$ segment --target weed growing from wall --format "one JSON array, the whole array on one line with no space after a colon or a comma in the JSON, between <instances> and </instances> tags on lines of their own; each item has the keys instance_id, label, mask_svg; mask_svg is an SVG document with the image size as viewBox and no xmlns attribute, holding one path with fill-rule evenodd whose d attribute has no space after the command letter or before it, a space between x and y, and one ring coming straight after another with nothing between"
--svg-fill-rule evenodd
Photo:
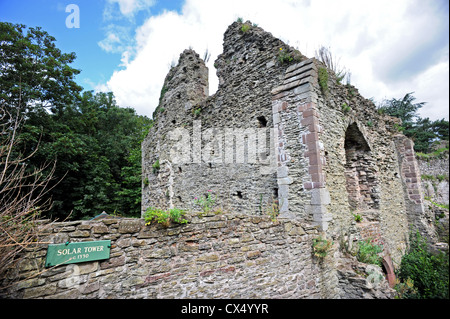
<instances>
[{"instance_id":1,"label":"weed growing from wall","mask_svg":"<svg viewBox=\"0 0 450 319\"><path fill-rule=\"evenodd\" d=\"M202 212L207 213L212 209L217 198L217 196L212 197L212 190L208 190L208 191L207 195L203 198L204 197L195 197L194 200L194 204L195 204L201 207L202 211Z\"/></svg>"},{"instance_id":2,"label":"weed growing from wall","mask_svg":"<svg viewBox=\"0 0 450 319\"><path fill-rule=\"evenodd\" d=\"M171 222L182 224L189 222L183 218L185 211L177 208L170 209L166 211L153 207L149 207L146 211L144 215L144 220L145 218L146 225L150 225L154 220L158 223L164 225L162 226L168 227Z\"/></svg>"},{"instance_id":3,"label":"weed growing from wall","mask_svg":"<svg viewBox=\"0 0 450 319\"><path fill-rule=\"evenodd\" d=\"M381 262L381 258L377 255L383 251L383 246L374 244L371 239L368 239L364 241L361 241L358 243L359 247L358 252L356 258L357 256L358 261L369 264L372 264L377 265L381 267L382 266Z\"/></svg>"},{"instance_id":4,"label":"weed growing from wall","mask_svg":"<svg viewBox=\"0 0 450 319\"><path fill-rule=\"evenodd\" d=\"M318 79L320 87L322 91L322 93L326 93L328 90L328 73L326 68L320 67L318 69Z\"/></svg>"},{"instance_id":5,"label":"weed growing from wall","mask_svg":"<svg viewBox=\"0 0 450 319\"><path fill-rule=\"evenodd\" d=\"M331 247L333 243L331 240L328 240L319 236L318 238L314 238L313 241L313 251L315 256L320 258L324 258L327 256L328 252Z\"/></svg>"}]
</instances>

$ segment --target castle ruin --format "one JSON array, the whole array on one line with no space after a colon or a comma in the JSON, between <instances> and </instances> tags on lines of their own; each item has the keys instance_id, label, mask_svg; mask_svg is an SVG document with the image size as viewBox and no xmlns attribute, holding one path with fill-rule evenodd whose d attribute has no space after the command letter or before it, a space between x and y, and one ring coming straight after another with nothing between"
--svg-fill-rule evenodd
<instances>
[{"instance_id":1,"label":"castle ruin","mask_svg":"<svg viewBox=\"0 0 450 319\"><path fill-rule=\"evenodd\" d=\"M219 83L218 91L210 96L208 92L208 70L203 60L192 50L185 50L164 80L159 104L154 114L154 124L142 145L142 215L150 207L164 209L177 208L186 210L187 224L147 224L143 218L109 218L55 223L43 231L38 241L56 244L102 240L110 240L110 257L105 260L96 260L44 269L47 245L38 245L29 251L2 284L6 287L0 296L10 298L88 298L334 298L338 299L393 298L394 272L407 248L411 229L416 229L429 238L433 238L432 219L424 208L421 178L411 141L398 131L399 120L378 113L373 102L362 97L354 86L340 83L333 72L315 58L310 59L250 22L233 22L224 33L223 53L215 61ZM383 246L381 270L357 261L352 254L359 241L369 239ZM202 213L197 200L204 200L209 196L216 198L211 211ZM326 254L319 255L313 245L320 238L328 243ZM12 285L13 278L29 278Z\"/></svg>"},{"instance_id":2,"label":"castle ruin","mask_svg":"<svg viewBox=\"0 0 450 319\"><path fill-rule=\"evenodd\" d=\"M424 235L431 236L425 215L419 169L415 159L412 141L399 132L399 120L378 113L373 102L362 97L353 85L339 83L333 71L316 59L306 57L259 27L235 22L224 33L223 51L214 63L220 83L215 95L208 96L208 70L203 60L192 50L185 50L181 55L177 66L173 67L165 78L159 105L154 114L155 123L142 145L143 155L143 173L142 212L151 206L167 209L175 207L193 211L198 210L193 199L213 193L217 198L215 205L225 212L237 212L254 216L263 215L276 202L280 218L300 221L315 225L330 238L350 238L357 214L363 222L357 224L359 236L365 234L383 245L387 259L398 265L405 249L411 227L418 228Z\"/></svg>"}]
</instances>

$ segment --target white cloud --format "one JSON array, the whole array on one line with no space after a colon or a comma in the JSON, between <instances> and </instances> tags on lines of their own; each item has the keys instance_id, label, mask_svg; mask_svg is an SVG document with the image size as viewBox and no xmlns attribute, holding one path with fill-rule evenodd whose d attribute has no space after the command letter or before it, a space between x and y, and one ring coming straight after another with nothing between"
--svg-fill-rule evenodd
<instances>
[{"instance_id":1,"label":"white cloud","mask_svg":"<svg viewBox=\"0 0 450 319\"><path fill-rule=\"evenodd\" d=\"M180 13L165 11L158 15L151 16L137 29L134 37L122 51L122 63L126 68L115 72L104 87L114 92L119 105L134 107L138 113L150 116L157 105L164 78L172 61L177 61L179 54L190 46L201 55L208 49L211 54L209 65L210 95L217 89L217 79L213 65L216 58L222 51L223 34L228 26L239 17L250 20L282 40L299 49L304 54L311 57L320 45L330 47L334 55L339 58L340 64L352 72L352 82L364 96L380 101L384 98L399 98L412 91L418 101L428 102L421 112L432 119L448 117L448 55L448 30L442 28L448 21L448 14L439 14L434 2L420 2L420 10L414 9L418 4L407 0L397 1L385 0L375 1L345 0L341 1L325 0L304 1L232 0L222 1L186 0ZM122 14L130 14L143 7L145 1L107 0L119 3ZM111 38L112 45L115 39Z\"/></svg>"},{"instance_id":2,"label":"white cloud","mask_svg":"<svg viewBox=\"0 0 450 319\"><path fill-rule=\"evenodd\" d=\"M120 44L121 42L118 36L114 33L108 33L108 36L104 39L102 41L98 42L98 45L105 51L109 52L113 52L117 50L116 48L116 44Z\"/></svg>"},{"instance_id":3,"label":"white cloud","mask_svg":"<svg viewBox=\"0 0 450 319\"><path fill-rule=\"evenodd\" d=\"M107 14L111 14L112 6L113 8L114 4L118 4L121 14L127 17L131 17L137 12L141 10L147 9L155 4L155 0L107 0L109 6L106 7L106 10ZM111 18L111 16L107 17Z\"/></svg>"}]
</instances>

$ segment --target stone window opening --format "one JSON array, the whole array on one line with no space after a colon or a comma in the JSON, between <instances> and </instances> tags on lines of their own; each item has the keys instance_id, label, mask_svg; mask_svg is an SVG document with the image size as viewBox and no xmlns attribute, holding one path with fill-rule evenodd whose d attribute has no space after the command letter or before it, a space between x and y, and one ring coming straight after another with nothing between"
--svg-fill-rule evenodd
<instances>
[{"instance_id":1,"label":"stone window opening","mask_svg":"<svg viewBox=\"0 0 450 319\"><path fill-rule=\"evenodd\" d=\"M375 161L373 158L371 150L365 138L359 129L356 123L352 123L347 129L345 136L345 141L344 145L345 151L345 167L346 187L351 210L358 211L379 208L379 197L377 189L377 170Z\"/></svg>"},{"instance_id":2,"label":"stone window opening","mask_svg":"<svg viewBox=\"0 0 450 319\"><path fill-rule=\"evenodd\" d=\"M257 119L259 123L259 128L263 128L267 126L267 120L264 116L260 116L258 117L257 118Z\"/></svg>"}]
</instances>

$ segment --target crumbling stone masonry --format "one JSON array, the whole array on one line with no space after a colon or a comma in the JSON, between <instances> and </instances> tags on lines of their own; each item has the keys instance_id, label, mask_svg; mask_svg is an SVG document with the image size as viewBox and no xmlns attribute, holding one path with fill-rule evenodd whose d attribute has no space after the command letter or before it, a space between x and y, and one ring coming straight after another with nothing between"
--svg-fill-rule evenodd
<instances>
[{"instance_id":1,"label":"crumbling stone masonry","mask_svg":"<svg viewBox=\"0 0 450 319\"><path fill-rule=\"evenodd\" d=\"M412 142L398 131L399 123L397 119L378 113L373 102L362 97L353 85L339 83L334 73L316 59L308 58L262 29L246 22L250 29L242 28L242 23L236 22L229 26L224 35L223 51L215 62L220 85L214 95L208 96L207 67L194 51L186 50L180 56L178 65L172 68L165 79L158 108L155 112L155 124L142 145L143 155L143 180L142 213L150 206L165 208L175 207L193 211L200 209L193 201L211 192L217 197L216 205L224 211L235 212L251 215L265 215L273 203L278 203L279 217L316 225L325 236L338 242L343 238L362 239L361 234L372 234L384 247L385 260L390 260L391 268L397 266L406 248L411 227L417 228L428 237L433 237L433 230L424 212L420 173L414 154ZM361 216L357 234L352 236L356 214ZM364 231L364 224L372 231Z\"/></svg>"},{"instance_id":2,"label":"crumbling stone masonry","mask_svg":"<svg viewBox=\"0 0 450 319\"><path fill-rule=\"evenodd\" d=\"M46 245L28 250L22 262L1 281L0 297L19 298L391 298L394 273L407 246L411 225L429 237L433 236L432 221L424 210L419 169L415 159L412 142L398 131L396 119L377 113L374 104L360 95L355 87L338 83L333 72L315 59L309 59L259 27L235 22L229 26L224 35L223 51L215 62L219 83L217 93L208 96L208 68L193 50L185 50L164 80L159 105L154 114L155 123L142 145L142 214L149 207L186 209L187 225L171 224L166 228L158 224L146 225L143 219L111 219L57 223L39 238L39 242L62 243L69 241L111 240L111 259L44 269ZM383 268L361 264L350 254L360 239L371 239L383 245ZM217 196L213 209L205 214L194 200L208 195ZM325 257L317 257L313 243L320 236L330 244ZM378 282L383 270L387 280Z\"/></svg>"}]
</instances>

